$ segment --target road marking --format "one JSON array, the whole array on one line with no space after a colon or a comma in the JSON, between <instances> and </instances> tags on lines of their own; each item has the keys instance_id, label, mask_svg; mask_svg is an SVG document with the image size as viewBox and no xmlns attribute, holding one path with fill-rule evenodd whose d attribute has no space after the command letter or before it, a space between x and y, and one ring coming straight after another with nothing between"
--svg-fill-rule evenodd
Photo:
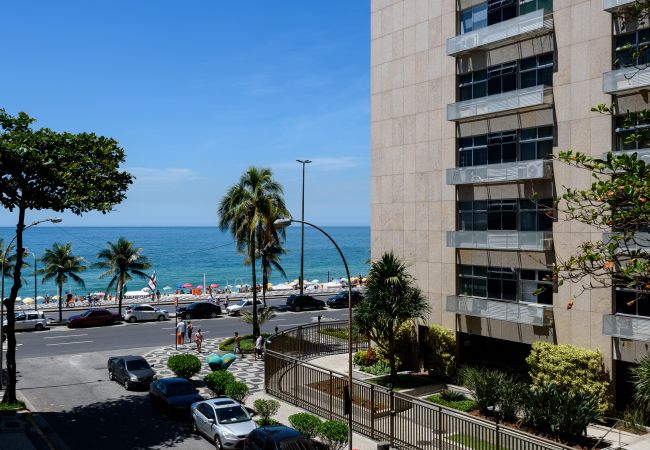
<instances>
[{"instance_id":1,"label":"road marking","mask_svg":"<svg viewBox=\"0 0 650 450\"><path fill-rule=\"evenodd\" d=\"M176 329L174 328L176 327L164 327L160 329L167 330Z\"/></svg>"},{"instance_id":2,"label":"road marking","mask_svg":"<svg viewBox=\"0 0 650 450\"><path fill-rule=\"evenodd\" d=\"M74 335L56 336L48 337L43 338L45 339L57 339L62 338L75 337L86 336L89 334L74 334Z\"/></svg>"},{"instance_id":3,"label":"road marking","mask_svg":"<svg viewBox=\"0 0 650 450\"><path fill-rule=\"evenodd\" d=\"M91 340L87 340L85 341L81 341L65 342L57 343L45 344L48 346L53 346L64 345L75 344L90 343L95 342Z\"/></svg>"}]
</instances>

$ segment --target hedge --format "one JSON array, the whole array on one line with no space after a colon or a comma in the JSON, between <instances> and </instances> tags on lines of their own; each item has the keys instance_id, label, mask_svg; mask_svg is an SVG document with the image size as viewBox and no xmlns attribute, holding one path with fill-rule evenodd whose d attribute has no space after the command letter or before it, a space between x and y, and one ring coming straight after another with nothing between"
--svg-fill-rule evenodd
<instances>
[{"instance_id":1,"label":"hedge","mask_svg":"<svg viewBox=\"0 0 650 450\"><path fill-rule=\"evenodd\" d=\"M229 384L236 382L236 380L233 374L225 370L218 370L210 373L203 378L208 388L217 396L222 396L226 394L226 390Z\"/></svg>"},{"instance_id":2,"label":"hedge","mask_svg":"<svg viewBox=\"0 0 650 450\"><path fill-rule=\"evenodd\" d=\"M456 345L456 339L455 334L452 330L436 324L430 326L425 337L426 352L428 369L431 375L441 380L445 381L450 380L454 377L456 369L455 361Z\"/></svg>"},{"instance_id":3,"label":"hedge","mask_svg":"<svg viewBox=\"0 0 650 450\"><path fill-rule=\"evenodd\" d=\"M173 355L168 358L167 365L170 370L178 377L189 379L190 378L201 370L201 362L197 356L188 354L182 354L178 355Z\"/></svg>"}]
</instances>

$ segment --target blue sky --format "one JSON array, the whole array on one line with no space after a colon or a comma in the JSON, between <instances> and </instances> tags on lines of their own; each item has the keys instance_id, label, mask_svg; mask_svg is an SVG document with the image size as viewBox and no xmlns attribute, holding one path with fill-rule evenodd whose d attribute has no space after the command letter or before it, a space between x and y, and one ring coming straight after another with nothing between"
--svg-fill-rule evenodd
<instances>
[{"instance_id":1,"label":"blue sky","mask_svg":"<svg viewBox=\"0 0 650 450\"><path fill-rule=\"evenodd\" d=\"M44 1L5 2L0 21L5 41L0 79L0 106L12 114L23 111L38 119L36 126L72 131L91 131L116 138L128 153L126 166L137 178L125 202L109 215L89 214L81 218L63 214L65 225L93 226L148 225L215 225L217 203L229 185L250 165L270 166L285 189L287 204L297 218L300 213L301 166L294 160L308 158L314 161L307 170L306 218L323 225L369 225L369 2L344 0L310 1L126 1L99 2L62 0ZM16 214L0 211L0 225L15 225ZM27 220L49 216L48 212L32 212Z\"/></svg>"}]
</instances>

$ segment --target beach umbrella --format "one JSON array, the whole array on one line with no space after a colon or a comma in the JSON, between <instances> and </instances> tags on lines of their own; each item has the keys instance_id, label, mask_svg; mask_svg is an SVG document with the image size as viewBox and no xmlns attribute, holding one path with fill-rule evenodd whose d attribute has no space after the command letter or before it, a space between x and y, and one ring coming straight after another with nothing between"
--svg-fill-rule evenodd
<instances>
[{"instance_id":1,"label":"beach umbrella","mask_svg":"<svg viewBox=\"0 0 650 450\"><path fill-rule=\"evenodd\" d=\"M320 281L316 279L311 281L312 284L316 284L320 283Z\"/></svg>"},{"instance_id":2,"label":"beach umbrella","mask_svg":"<svg viewBox=\"0 0 650 450\"><path fill-rule=\"evenodd\" d=\"M181 283L182 284L178 284L177 283L176 288L179 289L183 288L183 284Z\"/></svg>"},{"instance_id":3,"label":"beach umbrella","mask_svg":"<svg viewBox=\"0 0 650 450\"><path fill-rule=\"evenodd\" d=\"M59 296L57 295L55 295L51 297L53 301L54 300L59 300Z\"/></svg>"},{"instance_id":4,"label":"beach umbrella","mask_svg":"<svg viewBox=\"0 0 650 450\"><path fill-rule=\"evenodd\" d=\"M162 288L164 291L169 291L173 289L171 286L166 286Z\"/></svg>"},{"instance_id":5,"label":"beach umbrella","mask_svg":"<svg viewBox=\"0 0 650 450\"><path fill-rule=\"evenodd\" d=\"M180 286L183 288L191 288L194 286L190 283L185 283Z\"/></svg>"},{"instance_id":6,"label":"beach umbrella","mask_svg":"<svg viewBox=\"0 0 650 450\"><path fill-rule=\"evenodd\" d=\"M42 296L37 296L36 299L38 301L44 300L44 297Z\"/></svg>"},{"instance_id":7,"label":"beach umbrella","mask_svg":"<svg viewBox=\"0 0 650 450\"><path fill-rule=\"evenodd\" d=\"M103 292L93 292L95 293L91 293L91 295L100 297L105 296L105 293Z\"/></svg>"},{"instance_id":8,"label":"beach umbrella","mask_svg":"<svg viewBox=\"0 0 650 450\"><path fill-rule=\"evenodd\" d=\"M203 289L203 285L199 285L198 284L197 289Z\"/></svg>"},{"instance_id":9,"label":"beach umbrella","mask_svg":"<svg viewBox=\"0 0 650 450\"><path fill-rule=\"evenodd\" d=\"M34 303L34 299L31 297L25 297L27 298L23 298L22 301L25 304L32 304Z\"/></svg>"}]
</instances>

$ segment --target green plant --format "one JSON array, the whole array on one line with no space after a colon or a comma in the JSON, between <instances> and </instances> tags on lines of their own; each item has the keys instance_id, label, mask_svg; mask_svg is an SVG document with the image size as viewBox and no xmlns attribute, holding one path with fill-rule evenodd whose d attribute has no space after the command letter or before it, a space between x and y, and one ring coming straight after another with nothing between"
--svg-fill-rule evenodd
<instances>
[{"instance_id":1,"label":"green plant","mask_svg":"<svg viewBox=\"0 0 650 450\"><path fill-rule=\"evenodd\" d=\"M432 376L441 380L450 380L454 377L456 369L455 361L456 343L455 333L451 330L442 326L434 324L430 326L425 336L425 341L427 360L427 367Z\"/></svg>"},{"instance_id":2,"label":"green plant","mask_svg":"<svg viewBox=\"0 0 650 450\"><path fill-rule=\"evenodd\" d=\"M243 403L245 399L249 392L248 386L244 383L237 381L233 381L225 385L225 395L231 398L240 403Z\"/></svg>"},{"instance_id":3,"label":"green plant","mask_svg":"<svg viewBox=\"0 0 650 450\"><path fill-rule=\"evenodd\" d=\"M634 400L646 413L650 413L650 355L647 355L643 358L642 358L638 365L632 369L632 379L634 386Z\"/></svg>"},{"instance_id":4,"label":"green plant","mask_svg":"<svg viewBox=\"0 0 650 450\"><path fill-rule=\"evenodd\" d=\"M370 366L376 363L378 359L377 355L374 349L371 347L364 351L364 350L356 352L353 356L353 363L362 366Z\"/></svg>"},{"instance_id":5,"label":"green plant","mask_svg":"<svg viewBox=\"0 0 650 450\"><path fill-rule=\"evenodd\" d=\"M501 381L501 373L490 369L485 369L468 366L463 366L458 374L462 384L472 392L476 400L478 409L484 414L488 414L489 410L488 408L496 404L498 397L498 393L495 387Z\"/></svg>"},{"instance_id":6,"label":"green plant","mask_svg":"<svg viewBox=\"0 0 650 450\"><path fill-rule=\"evenodd\" d=\"M360 366L360 370L363 372L368 373L372 375L385 375L390 373L390 368L386 362L380 360L374 364L367 366Z\"/></svg>"},{"instance_id":7,"label":"green plant","mask_svg":"<svg viewBox=\"0 0 650 450\"><path fill-rule=\"evenodd\" d=\"M255 410L260 417L260 425L270 425L272 420L271 417L278 413L280 405L278 401L270 399L256 399L253 405Z\"/></svg>"},{"instance_id":8,"label":"green plant","mask_svg":"<svg viewBox=\"0 0 650 450\"><path fill-rule=\"evenodd\" d=\"M188 354L182 354L178 355L173 355L168 358L167 365L168 367L176 376L188 379L199 372L201 368L201 362L197 356Z\"/></svg>"},{"instance_id":9,"label":"green plant","mask_svg":"<svg viewBox=\"0 0 650 450\"><path fill-rule=\"evenodd\" d=\"M251 334L240 336L240 343L242 351L252 351L255 346L255 337ZM219 350L224 351L228 351L232 352L234 349L234 337L229 337L220 342L219 346ZM268 333L262 333L262 335L265 339L271 335Z\"/></svg>"},{"instance_id":10,"label":"green plant","mask_svg":"<svg viewBox=\"0 0 650 450\"><path fill-rule=\"evenodd\" d=\"M326 325L322 325L318 332L325 335L335 337L341 339L348 340L348 332L347 328L335 328L327 327ZM352 337L354 342L360 342L363 340L363 336L357 332L353 330Z\"/></svg>"},{"instance_id":11,"label":"green plant","mask_svg":"<svg viewBox=\"0 0 650 450\"><path fill-rule=\"evenodd\" d=\"M328 447L331 450L342 450L348 442L348 430L347 426L344 422L336 420L329 420L321 423L318 431L318 435L321 439Z\"/></svg>"},{"instance_id":12,"label":"green plant","mask_svg":"<svg viewBox=\"0 0 650 450\"><path fill-rule=\"evenodd\" d=\"M622 424L624 428L630 430L634 432L645 432L645 425L648 421L648 417L646 412L644 409L637 407L628 407L624 412L622 418Z\"/></svg>"},{"instance_id":13,"label":"green plant","mask_svg":"<svg viewBox=\"0 0 650 450\"><path fill-rule=\"evenodd\" d=\"M531 352L526 361L530 367L529 374L532 380L533 387L539 388L546 384L552 383L556 385L558 390L565 392L581 392L590 397L597 399L600 413L605 413L610 407L608 392L609 382L604 367L602 354L598 351L585 349L570 345L557 345L537 340L532 346Z\"/></svg>"},{"instance_id":14,"label":"green plant","mask_svg":"<svg viewBox=\"0 0 650 450\"><path fill-rule=\"evenodd\" d=\"M208 388L217 396L222 396L226 394L226 390L229 384L237 382L233 374L225 370L220 370L218 371L212 372L205 376L204 380Z\"/></svg>"},{"instance_id":15,"label":"green plant","mask_svg":"<svg viewBox=\"0 0 650 450\"><path fill-rule=\"evenodd\" d=\"M446 391L442 391L439 395L443 400L452 402L455 401L460 401L467 400L467 397L462 393L461 392L445 390Z\"/></svg>"},{"instance_id":16,"label":"green plant","mask_svg":"<svg viewBox=\"0 0 650 450\"><path fill-rule=\"evenodd\" d=\"M260 327L265 323L272 319L276 317L275 311L270 309L266 308L264 309L258 310L257 315L257 321ZM252 325L254 322L252 313L247 311L242 311L240 315L240 319L245 323Z\"/></svg>"},{"instance_id":17,"label":"green plant","mask_svg":"<svg viewBox=\"0 0 650 450\"><path fill-rule=\"evenodd\" d=\"M17 401L14 403L0 403L0 411L17 410L21 410L25 409L25 404L21 401Z\"/></svg>"},{"instance_id":18,"label":"green plant","mask_svg":"<svg viewBox=\"0 0 650 450\"><path fill-rule=\"evenodd\" d=\"M443 391L442 393L429 396L427 400L433 403L455 409L460 411L467 412L477 409L477 405L475 401L467 398L463 395L459 393L453 393L450 397L450 391ZM459 394L457 396L454 394Z\"/></svg>"},{"instance_id":19,"label":"green plant","mask_svg":"<svg viewBox=\"0 0 650 450\"><path fill-rule=\"evenodd\" d=\"M311 439L317 436L319 432L322 421L317 417L311 414L307 413L297 413L289 416L289 422L291 426L304 435Z\"/></svg>"}]
</instances>

